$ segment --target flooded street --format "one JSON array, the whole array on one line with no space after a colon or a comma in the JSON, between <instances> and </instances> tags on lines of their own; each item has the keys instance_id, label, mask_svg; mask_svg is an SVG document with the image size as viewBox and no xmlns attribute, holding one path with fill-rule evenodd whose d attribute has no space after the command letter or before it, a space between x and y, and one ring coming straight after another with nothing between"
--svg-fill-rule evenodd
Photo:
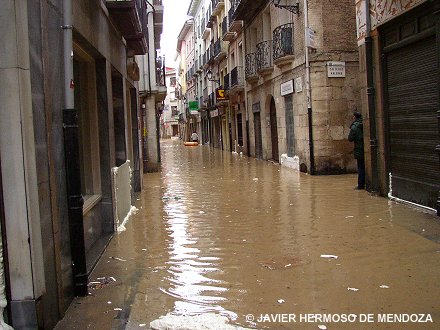
<instances>
[{"instance_id":1,"label":"flooded street","mask_svg":"<svg viewBox=\"0 0 440 330\"><path fill-rule=\"evenodd\" d=\"M195 315L212 313L228 317L229 324L247 328L270 329L410 329L438 329L440 321L440 223L438 217L371 195L365 191L355 191L356 175L332 176L311 176L283 168L278 165L206 147L184 147L176 141L162 141L162 172L145 175L143 191L135 206L140 210L128 221L125 231L116 234L90 277L90 297L76 298L58 329L128 329L149 328L151 322L164 315ZM398 323L394 315L417 314L417 322ZM331 322L318 318L331 313ZM343 316L353 314L351 321L343 322ZM384 314L393 314L390 319L384 319Z\"/></svg>"}]
</instances>

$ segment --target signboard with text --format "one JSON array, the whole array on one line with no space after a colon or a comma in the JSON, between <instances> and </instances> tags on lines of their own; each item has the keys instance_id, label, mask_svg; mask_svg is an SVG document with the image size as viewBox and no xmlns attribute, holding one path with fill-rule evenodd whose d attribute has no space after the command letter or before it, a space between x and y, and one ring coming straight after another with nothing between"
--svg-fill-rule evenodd
<instances>
[{"instance_id":1,"label":"signboard with text","mask_svg":"<svg viewBox=\"0 0 440 330\"><path fill-rule=\"evenodd\" d=\"M280 90L281 96L284 96L290 94L294 92L294 89L293 80L288 80L290 81L285 82L280 85Z\"/></svg>"},{"instance_id":2,"label":"signboard with text","mask_svg":"<svg viewBox=\"0 0 440 330\"><path fill-rule=\"evenodd\" d=\"M345 62L330 61L328 62L327 63L327 69L328 77L331 78L344 78L346 74L345 69Z\"/></svg>"},{"instance_id":3,"label":"signboard with text","mask_svg":"<svg viewBox=\"0 0 440 330\"><path fill-rule=\"evenodd\" d=\"M225 94L225 90L223 89L216 89L216 100L219 101L223 101L228 99L227 95Z\"/></svg>"}]
</instances>

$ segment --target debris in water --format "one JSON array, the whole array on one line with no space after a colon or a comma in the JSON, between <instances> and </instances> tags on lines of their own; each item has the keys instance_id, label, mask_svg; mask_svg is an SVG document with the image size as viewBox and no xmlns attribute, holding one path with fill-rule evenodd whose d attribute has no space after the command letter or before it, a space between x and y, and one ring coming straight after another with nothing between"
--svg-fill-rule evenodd
<instances>
[{"instance_id":1,"label":"debris in water","mask_svg":"<svg viewBox=\"0 0 440 330\"><path fill-rule=\"evenodd\" d=\"M253 177L253 181L258 181L259 179L255 177L254 179Z\"/></svg>"},{"instance_id":2,"label":"debris in water","mask_svg":"<svg viewBox=\"0 0 440 330\"><path fill-rule=\"evenodd\" d=\"M285 300L281 299L279 299L278 302L279 303L281 304L285 302Z\"/></svg>"},{"instance_id":3,"label":"debris in water","mask_svg":"<svg viewBox=\"0 0 440 330\"><path fill-rule=\"evenodd\" d=\"M139 323L139 327L145 327L147 325L144 323L140 324Z\"/></svg>"},{"instance_id":4,"label":"debris in water","mask_svg":"<svg viewBox=\"0 0 440 330\"><path fill-rule=\"evenodd\" d=\"M381 285L380 288L387 289L390 287L387 285Z\"/></svg>"},{"instance_id":5,"label":"debris in water","mask_svg":"<svg viewBox=\"0 0 440 330\"><path fill-rule=\"evenodd\" d=\"M278 257L274 257L268 260L261 261L258 263L264 267L269 269L270 270L280 270L285 269L289 267L295 267L303 264L302 260L301 259L297 257L287 256L280 256Z\"/></svg>"},{"instance_id":6,"label":"debris in water","mask_svg":"<svg viewBox=\"0 0 440 330\"><path fill-rule=\"evenodd\" d=\"M318 325L318 328L322 330L326 330L328 328L324 325Z\"/></svg>"},{"instance_id":7,"label":"debris in water","mask_svg":"<svg viewBox=\"0 0 440 330\"><path fill-rule=\"evenodd\" d=\"M126 262L127 260L117 257L111 257L109 258L121 261Z\"/></svg>"},{"instance_id":8,"label":"debris in water","mask_svg":"<svg viewBox=\"0 0 440 330\"><path fill-rule=\"evenodd\" d=\"M161 316L160 318L150 322L150 329L155 330L185 330L189 329L194 330L214 330L218 329L227 330L246 330L246 328L241 327L228 324L230 320L226 317L212 313L206 313L204 314L196 315L192 316L186 315L176 315L168 314L165 316Z\"/></svg>"},{"instance_id":9,"label":"debris in water","mask_svg":"<svg viewBox=\"0 0 440 330\"><path fill-rule=\"evenodd\" d=\"M147 249L145 248L143 248L142 251L147 251Z\"/></svg>"},{"instance_id":10,"label":"debris in water","mask_svg":"<svg viewBox=\"0 0 440 330\"><path fill-rule=\"evenodd\" d=\"M122 311L122 308L114 308L114 311Z\"/></svg>"},{"instance_id":11,"label":"debris in water","mask_svg":"<svg viewBox=\"0 0 440 330\"><path fill-rule=\"evenodd\" d=\"M348 287L348 289L347 287L348 291L355 291L355 292L360 290L356 288L354 288Z\"/></svg>"},{"instance_id":12,"label":"debris in water","mask_svg":"<svg viewBox=\"0 0 440 330\"><path fill-rule=\"evenodd\" d=\"M116 279L113 277L101 277L96 279L99 281L92 281L88 283L88 286L90 290L96 290L101 289L106 286L110 285L112 283L116 282Z\"/></svg>"},{"instance_id":13,"label":"debris in water","mask_svg":"<svg viewBox=\"0 0 440 330\"><path fill-rule=\"evenodd\" d=\"M338 259L338 256L334 255L331 255L323 254L319 257L323 258L332 259Z\"/></svg>"},{"instance_id":14,"label":"debris in water","mask_svg":"<svg viewBox=\"0 0 440 330\"><path fill-rule=\"evenodd\" d=\"M199 214L205 214L205 212L203 211L199 211Z\"/></svg>"},{"instance_id":15,"label":"debris in water","mask_svg":"<svg viewBox=\"0 0 440 330\"><path fill-rule=\"evenodd\" d=\"M110 301L108 301L107 304L112 304L112 302Z\"/></svg>"},{"instance_id":16,"label":"debris in water","mask_svg":"<svg viewBox=\"0 0 440 330\"><path fill-rule=\"evenodd\" d=\"M347 216L344 218L354 218L354 216Z\"/></svg>"}]
</instances>

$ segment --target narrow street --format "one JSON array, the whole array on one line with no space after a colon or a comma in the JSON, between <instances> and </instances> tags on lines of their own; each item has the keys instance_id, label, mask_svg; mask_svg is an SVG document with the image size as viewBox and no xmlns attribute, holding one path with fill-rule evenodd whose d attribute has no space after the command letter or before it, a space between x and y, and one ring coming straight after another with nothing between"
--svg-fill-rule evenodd
<instances>
[{"instance_id":1,"label":"narrow street","mask_svg":"<svg viewBox=\"0 0 440 330\"><path fill-rule=\"evenodd\" d=\"M138 212L129 219L124 232L116 233L90 277L89 297L75 298L64 318L55 329L148 329L151 322L167 314L182 315L216 314L229 318L229 324L246 328L271 329L326 329L372 329L438 329L440 320L440 223L436 216L371 195L364 190L355 192L356 175L328 176L312 176L282 168L276 164L206 147L185 147L177 141L162 141L162 168L160 173L144 174L144 188L137 201ZM394 319L380 319L382 314L428 314L428 322L422 317L415 322L400 323ZM333 314L332 322L322 322L318 319L300 319L300 314ZM357 320L342 322L343 315L354 314ZM359 320L365 314L372 314L370 322ZM290 315L290 320L280 319Z\"/></svg>"}]
</instances>

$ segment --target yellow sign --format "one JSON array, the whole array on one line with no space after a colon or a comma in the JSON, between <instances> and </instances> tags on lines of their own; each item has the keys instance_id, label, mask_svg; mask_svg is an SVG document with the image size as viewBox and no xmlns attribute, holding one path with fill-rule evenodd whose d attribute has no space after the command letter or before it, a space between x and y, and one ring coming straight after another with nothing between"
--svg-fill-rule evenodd
<instances>
[{"instance_id":1,"label":"yellow sign","mask_svg":"<svg viewBox=\"0 0 440 330\"><path fill-rule=\"evenodd\" d=\"M216 92L216 100L219 101L227 100L228 98L226 94L225 95L225 90L223 89L217 89Z\"/></svg>"}]
</instances>

